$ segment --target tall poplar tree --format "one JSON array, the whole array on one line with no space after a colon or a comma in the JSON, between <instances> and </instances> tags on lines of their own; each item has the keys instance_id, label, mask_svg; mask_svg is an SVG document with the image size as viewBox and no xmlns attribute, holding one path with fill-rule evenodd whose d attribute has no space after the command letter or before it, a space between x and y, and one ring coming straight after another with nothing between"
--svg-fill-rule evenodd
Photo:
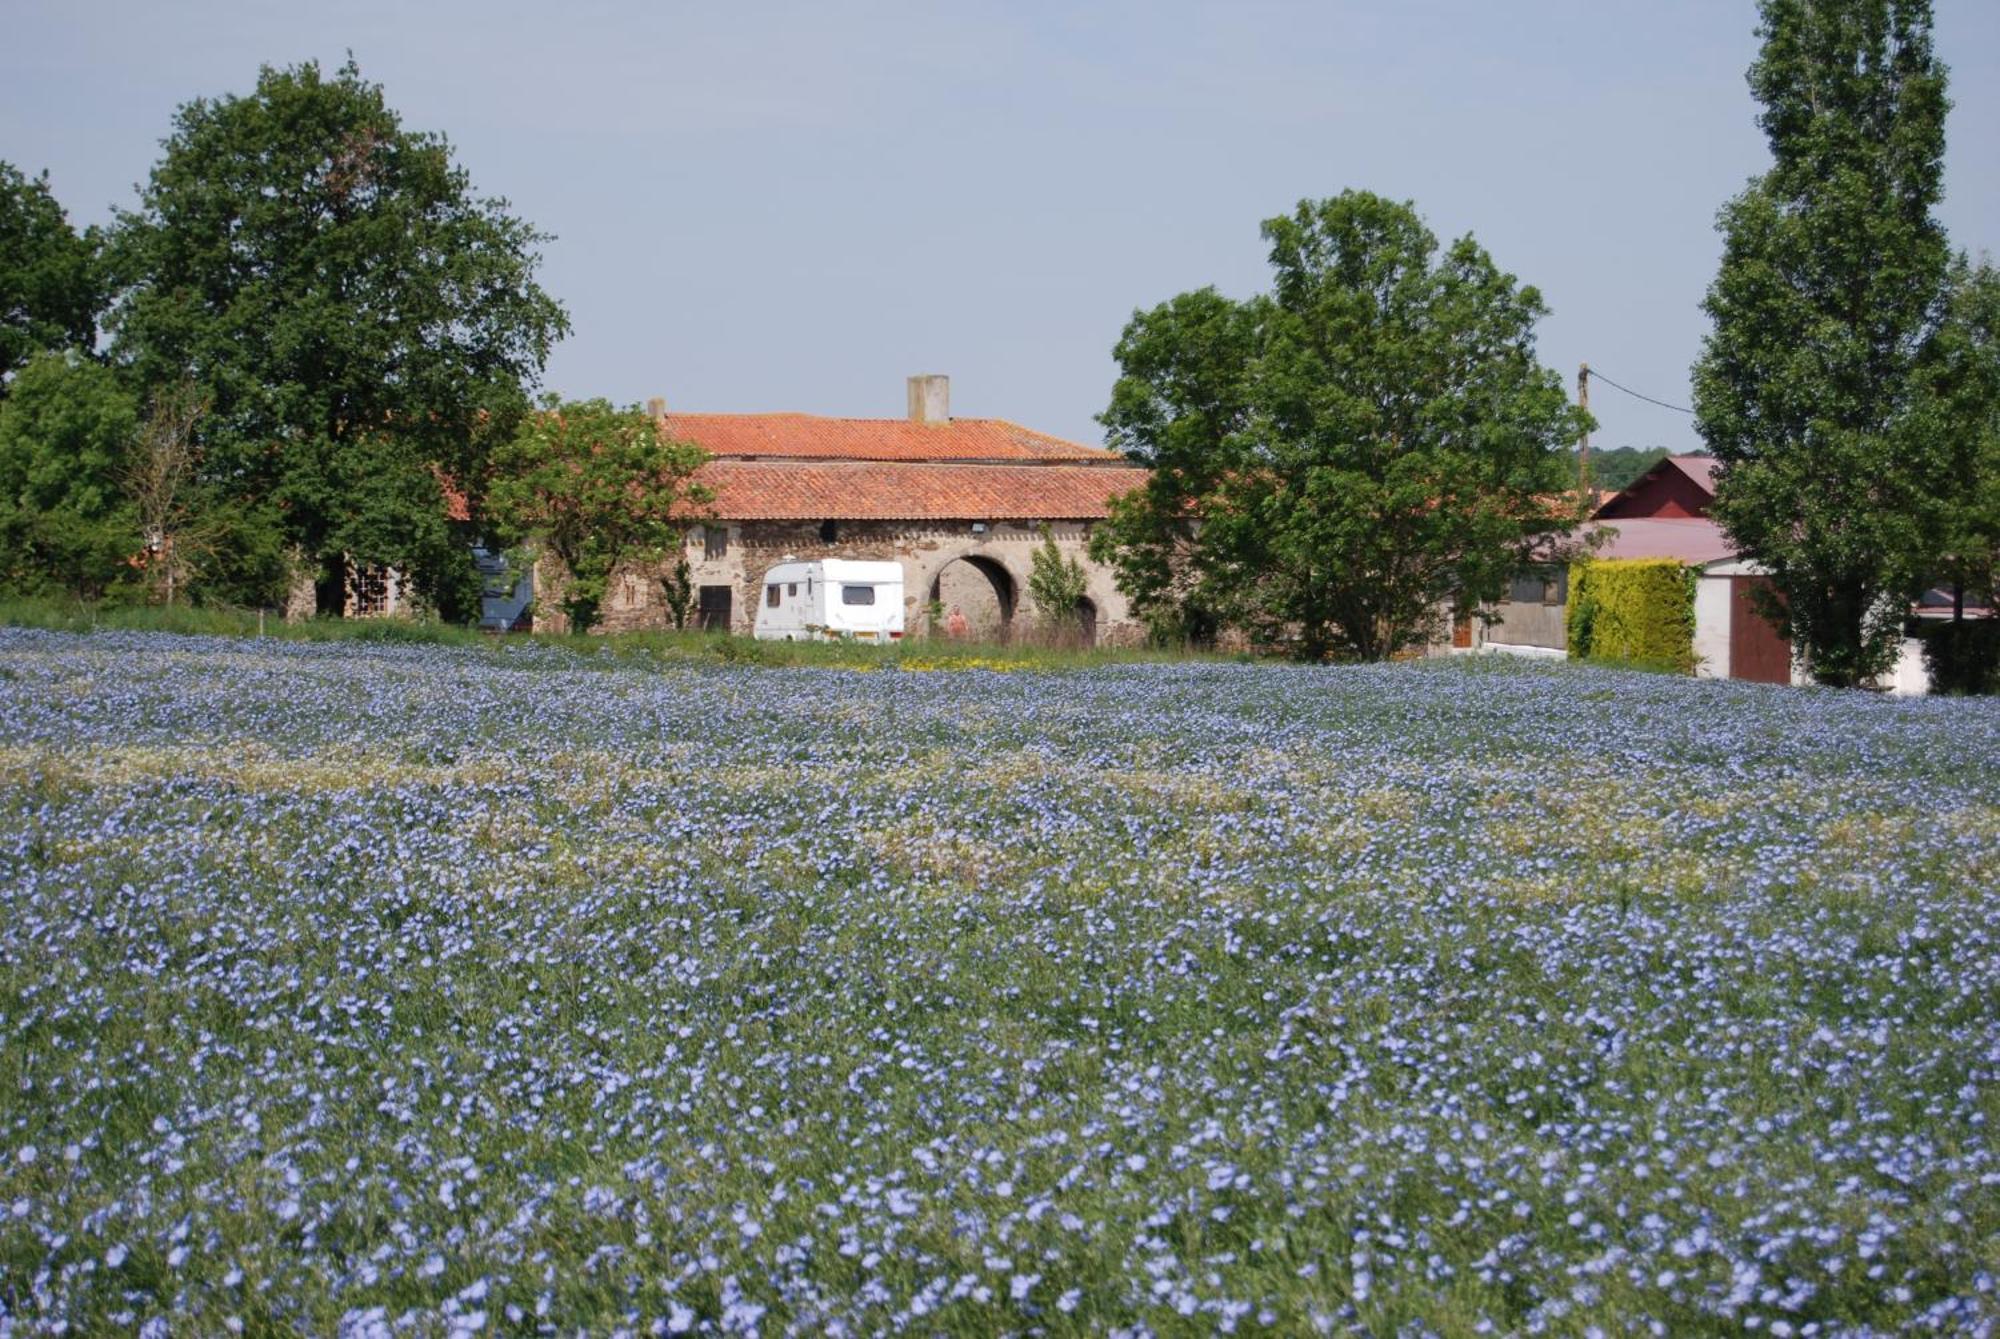
<instances>
[{"instance_id":1,"label":"tall poplar tree","mask_svg":"<svg viewBox=\"0 0 2000 1339\"><path fill-rule=\"evenodd\" d=\"M1697 427L1722 466L1713 513L1733 540L1771 573L1778 598L1772 610L1822 683L1861 684L1891 664L1908 599L1921 582L1931 542L1922 524L1940 450L1919 373L1942 319L1949 251L1933 210L1940 196L1947 98L1945 68L1934 58L1929 0L1762 0L1760 55L1748 74L1774 164L1720 213L1725 256L1704 305L1715 323L1694 373Z\"/></svg>"}]
</instances>

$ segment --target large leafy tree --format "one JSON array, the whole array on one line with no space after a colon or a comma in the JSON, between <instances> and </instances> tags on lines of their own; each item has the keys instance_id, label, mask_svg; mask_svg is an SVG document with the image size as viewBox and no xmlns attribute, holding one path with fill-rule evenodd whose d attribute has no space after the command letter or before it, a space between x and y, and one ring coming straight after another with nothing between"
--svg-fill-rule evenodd
<instances>
[{"instance_id":1,"label":"large leafy tree","mask_svg":"<svg viewBox=\"0 0 2000 1339\"><path fill-rule=\"evenodd\" d=\"M497 534L512 546L540 549L561 564L559 602L573 632L587 632L598 623L611 578L623 565L667 563L678 557L685 525L701 516L713 495L691 477L707 457L700 447L665 436L658 418L636 407L622 410L601 399L564 403L552 399L495 454L488 498Z\"/></svg>"},{"instance_id":2,"label":"large leafy tree","mask_svg":"<svg viewBox=\"0 0 2000 1339\"><path fill-rule=\"evenodd\" d=\"M1918 434L1933 446L1934 481L1924 494L1925 578L1942 584L1951 595L1953 615L1949 622L1927 626L1924 645L1935 692L2000 692L2000 627L1991 619L1968 620L1967 607L1991 606L2000 594L2000 275L1989 265L1960 257L1949 270L1943 321L1919 368L1918 413L1928 418Z\"/></svg>"},{"instance_id":3,"label":"large leafy tree","mask_svg":"<svg viewBox=\"0 0 2000 1339\"><path fill-rule=\"evenodd\" d=\"M104 306L104 286L98 262L98 236L94 230L77 234L50 191L46 175L29 179L10 163L0 162L0 396L7 393L7 379L39 351L69 348L90 351L96 343L96 322Z\"/></svg>"},{"instance_id":4,"label":"large leafy tree","mask_svg":"<svg viewBox=\"0 0 2000 1339\"><path fill-rule=\"evenodd\" d=\"M123 486L138 432L138 407L109 368L71 351L39 354L15 376L11 393L0 404L0 588L23 593L61 593L96 599L135 575L128 563L142 548L138 518Z\"/></svg>"},{"instance_id":5,"label":"large leafy tree","mask_svg":"<svg viewBox=\"0 0 2000 1339\"><path fill-rule=\"evenodd\" d=\"M1192 609L1309 658L1383 659L1430 639L1444 613L1495 599L1530 548L1574 521L1568 447L1585 424L1554 373L1536 361L1533 329L1545 310L1538 293L1502 271L1469 236L1442 248L1411 206L1353 190L1264 224L1276 281L1272 294L1237 305L1211 292L1194 293L1134 318L1118 348L1122 374L1106 417L1114 442L1156 469L1149 487L1119 502L1098 546L1141 611Z\"/></svg>"},{"instance_id":6,"label":"large leafy tree","mask_svg":"<svg viewBox=\"0 0 2000 1339\"><path fill-rule=\"evenodd\" d=\"M1941 322L1949 252L1933 210L1940 196L1946 110L1945 72L1934 56L1929 0L1762 0L1762 51L1748 74L1774 163L1719 216L1725 254L1704 306L1715 323L1694 373L1698 429L1722 465L1713 513L1737 544L1770 571L1778 598L1773 609L1820 681L1843 686L1863 682L1890 664L1909 595L1921 583L1932 542L1925 532L1926 492L1938 480L1939 420L1926 400L1920 370Z\"/></svg>"},{"instance_id":7,"label":"large leafy tree","mask_svg":"<svg viewBox=\"0 0 2000 1339\"><path fill-rule=\"evenodd\" d=\"M252 95L191 102L182 108L136 212L123 217L114 255L124 287L113 315L116 355L149 385L193 378L211 405L201 424L205 478L226 486L235 505L265 517L322 575L321 608L337 612L346 560L401 566L443 604L472 577L465 545L447 522L447 486L472 487L493 447L519 423L552 344L568 328L563 310L535 281L541 234L511 214L505 200L479 197L442 136L410 130L350 61L329 78L314 64L262 71Z\"/></svg>"},{"instance_id":8,"label":"large leafy tree","mask_svg":"<svg viewBox=\"0 0 2000 1339\"><path fill-rule=\"evenodd\" d=\"M1255 366L1266 302L1237 302L1206 288L1180 295L1148 311L1135 313L1113 352L1122 370L1102 420L1111 445L1150 470L1144 485L1120 497L1090 538L1093 557L1116 564L1121 587L1160 640L1203 644L1213 640L1230 593L1217 579L1222 553L1204 541L1203 516L1247 445Z\"/></svg>"},{"instance_id":9,"label":"large leafy tree","mask_svg":"<svg viewBox=\"0 0 2000 1339\"><path fill-rule=\"evenodd\" d=\"M1990 605L2000 581L2000 274L1990 265L1960 257L1950 269L1943 322L1923 367L1919 382L1933 420L1925 435L1934 443L1939 478L1926 494L1933 512L1925 528L1931 541L1927 574L1952 585L1961 618L1966 597Z\"/></svg>"}]
</instances>

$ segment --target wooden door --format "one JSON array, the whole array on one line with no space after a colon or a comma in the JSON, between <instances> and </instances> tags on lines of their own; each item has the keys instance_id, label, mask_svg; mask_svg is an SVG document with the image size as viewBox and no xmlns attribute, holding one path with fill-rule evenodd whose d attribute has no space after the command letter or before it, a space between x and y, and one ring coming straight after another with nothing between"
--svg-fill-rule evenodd
<instances>
[{"instance_id":1,"label":"wooden door","mask_svg":"<svg viewBox=\"0 0 2000 1339\"><path fill-rule=\"evenodd\" d=\"M1729 677L1754 682L1785 684L1790 682L1792 649L1789 643L1759 610L1752 591L1771 586L1768 577L1731 577Z\"/></svg>"}]
</instances>

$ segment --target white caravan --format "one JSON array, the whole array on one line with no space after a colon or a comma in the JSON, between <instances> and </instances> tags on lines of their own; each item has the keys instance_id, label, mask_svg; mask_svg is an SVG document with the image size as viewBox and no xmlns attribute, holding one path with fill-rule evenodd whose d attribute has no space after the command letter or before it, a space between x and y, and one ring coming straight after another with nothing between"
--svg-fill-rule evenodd
<instances>
[{"instance_id":1,"label":"white caravan","mask_svg":"<svg viewBox=\"0 0 2000 1339\"><path fill-rule=\"evenodd\" d=\"M903 572L900 562L829 560L804 562L785 560L765 573L762 596L758 604L754 635L759 640L840 640L848 638L885 643L903 638L905 626Z\"/></svg>"}]
</instances>

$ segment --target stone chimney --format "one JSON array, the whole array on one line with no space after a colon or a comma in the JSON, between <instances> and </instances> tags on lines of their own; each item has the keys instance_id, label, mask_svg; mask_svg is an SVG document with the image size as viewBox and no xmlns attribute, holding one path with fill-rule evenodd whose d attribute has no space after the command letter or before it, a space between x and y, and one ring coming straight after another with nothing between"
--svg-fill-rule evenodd
<instances>
[{"instance_id":1,"label":"stone chimney","mask_svg":"<svg viewBox=\"0 0 2000 1339\"><path fill-rule=\"evenodd\" d=\"M941 374L923 374L909 377L907 382L908 398L908 418L917 423L944 423L950 421L949 388L949 377Z\"/></svg>"},{"instance_id":2,"label":"stone chimney","mask_svg":"<svg viewBox=\"0 0 2000 1339\"><path fill-rule=\"evenodd\" d=\"M666 401L664 397L651 397L646 403L646 410L649 416L655 419L664 417L666 413Z\"/></svg>"}]
</instances>

